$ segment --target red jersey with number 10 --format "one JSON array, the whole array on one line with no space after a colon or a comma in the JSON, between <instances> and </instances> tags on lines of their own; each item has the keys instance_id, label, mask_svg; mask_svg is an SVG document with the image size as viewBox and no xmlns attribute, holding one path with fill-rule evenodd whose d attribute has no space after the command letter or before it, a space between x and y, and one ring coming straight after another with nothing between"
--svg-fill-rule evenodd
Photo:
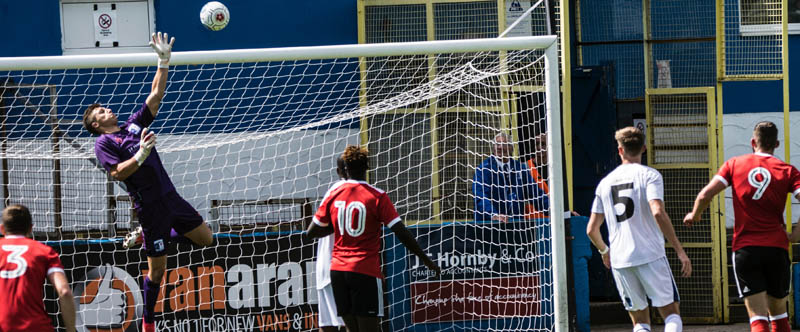
<instances>
[{"instance_id":1,"label":"red jersey with number 10","mask_svg":"<svg viewBox=\"0 0 800 332\"><path fill-rule=\"evenodd\" d=\"M788 249L788 240L783 217L788 192L794 195L800 192L800 172L794 167L769 154L755 153L732 158L725 162L715 177L728 186L732 186L735 222L732 247L734 251L747 246L755 246L776 247Z\"/></svg>"},{"instance_id":2,"label":"red jersey with number 10","mask_svg":"<svg viewBox=\"0 0 800 332\"><path fill-rule=\"evenodd\" d=\"M332 223L335 237L330 270L354 272L376 277L382 279L380 252L381 248L382 226L391 227L401 220L393 204L385 192L362 181L349 180L338 182L328 191L314 217L314 221L317 225L325 227Z\"/></svg>"},{"instance_id":3,"label":"red jersey with number 10","mask_svg":"<svg viewBox=\"0 0 800 332\"><path fill-rule=\"evenodd\" d=\"M63 267L57 254L51 247L30 239L19 236L8 236L0 239L0 331L50 332L54 331L51 321L44 308L43 299L43 288L46 278L50 273L63 272Z\"/></svg>"}]
</instances>

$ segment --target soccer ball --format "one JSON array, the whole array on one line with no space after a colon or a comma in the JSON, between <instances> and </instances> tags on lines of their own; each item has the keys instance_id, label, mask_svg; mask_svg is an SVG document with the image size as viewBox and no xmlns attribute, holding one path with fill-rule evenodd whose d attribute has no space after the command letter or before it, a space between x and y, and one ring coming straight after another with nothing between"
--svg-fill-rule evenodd
<instances>
[{"instance_id":1,"label":"soccer ball","mask_svg":"<svg viewBox=\"0 0 800 332\"><path fill-rule=\"evenodd\" d=\"M218 31L226 27L229 21L230 17L229 11L225 5L217 1L211 1L203 6L200 12L200 22L208 29L214 31Z\"/></svg>"}]
</instances>

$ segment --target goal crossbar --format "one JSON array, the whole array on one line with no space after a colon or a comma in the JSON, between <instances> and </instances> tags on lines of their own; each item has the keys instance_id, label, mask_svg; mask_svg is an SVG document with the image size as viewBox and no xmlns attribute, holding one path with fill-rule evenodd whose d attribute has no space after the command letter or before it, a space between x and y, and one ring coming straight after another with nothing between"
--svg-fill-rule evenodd
<instances>
[{"instance_id":1,"label":"goal crossbar","mask_svg":"<svg viewBox=\"0 0 800 332\"><path fill-rule=\"evenodd\" d=\"M170 62L171 65L193 65L219 63L267 62L271 61L325 59L360 57L372 57L469 52L496 51L532 49L547 49L556 43L556 36L532 36L530 37L495 38L476 39L368 44L297 47L228 50L173 52ZM56 56L33 57L20 57L0 58L0 71L97 68L150 66L157 63L157 55L153 53L136 53L132 54Z\"/></svg>"}]
</instances>

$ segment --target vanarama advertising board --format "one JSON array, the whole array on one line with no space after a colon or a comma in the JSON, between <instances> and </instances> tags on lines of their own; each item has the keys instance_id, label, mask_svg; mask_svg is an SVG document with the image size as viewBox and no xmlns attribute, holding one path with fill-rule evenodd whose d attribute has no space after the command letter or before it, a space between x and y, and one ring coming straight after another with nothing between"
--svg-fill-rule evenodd
<instances>
[{"instance_id":1,"label":"vanarama advertising board","mask_svg":"<svg viewBox=\"0 0 800 332\"><path fill-rule=\"evenodd\" d=\"M183 245L169 252L168 264L156 308L156 330L172 332L199 331L300 331L317 329L317 295L314 276L314 245L299 234L272 236L267 235L216 237L214 247L199 249ZM77 326L80 332L136 332L141 322L143 303L141 287L147 267L144 251L138 249L124 250L119 243L107 241L62 241L47 243L59 251L78 304ZM53 293L45 302L49 313L57 312L57 301Z\"/></svg>"},{"instance_id":2,"label":"vanarama advertising board","mask_svg":"<svg viewBox=\"0 0 800 332\"><path fill-rule=\"evenodd\" d=\"M385 230L383 258L386 289L385 325L391 330L436 330L437 326L478 330L509 328L515 326L543 327L552 326L551 276L550 271L549 227L536 221L508 223L462 223L408 227L425 251L444 270L440 278L430 278L430 271L401 245L390 231ZM240 331L257 332L318 330L317 295L315 284L315 245L299 233L263 234L237 236L215 235L215 245L207 248L195 248L186 245L170 248L168 262L156 308L156 327L159 332ZM124 250L120 243L106 240L88 241L47 241L59 253L78 304L77 324L80 332L135 332L141 322L143 303L141 286L147 271L146 258L142 249ZM45 305L54 320L60 320L57 297L51 287L47 287Z\"/></svg>"}]
</instances>

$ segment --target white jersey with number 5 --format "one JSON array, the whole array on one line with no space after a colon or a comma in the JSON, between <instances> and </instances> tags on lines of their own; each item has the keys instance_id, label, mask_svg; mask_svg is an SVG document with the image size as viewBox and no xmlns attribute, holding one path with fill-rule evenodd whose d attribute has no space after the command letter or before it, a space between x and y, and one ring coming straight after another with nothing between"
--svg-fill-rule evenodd
<instances>
[{"instance_id":1,"label":"white jersey with number 5","mask_svg":"<svg viewBox=\"0 0 800 332\"><path fill-rule=\"evenodd\" d=\"M648 263L665 256L664 237L657 224L649 205L649 200L663 200L663 182L661 174L654 169L640 164L624 164L619 166L602 180L596 189L595 198L592 208L593 213L604 214L609 233L611 264L613 268L619 268L635 266Z\"/></svg>"}]
</instances>

